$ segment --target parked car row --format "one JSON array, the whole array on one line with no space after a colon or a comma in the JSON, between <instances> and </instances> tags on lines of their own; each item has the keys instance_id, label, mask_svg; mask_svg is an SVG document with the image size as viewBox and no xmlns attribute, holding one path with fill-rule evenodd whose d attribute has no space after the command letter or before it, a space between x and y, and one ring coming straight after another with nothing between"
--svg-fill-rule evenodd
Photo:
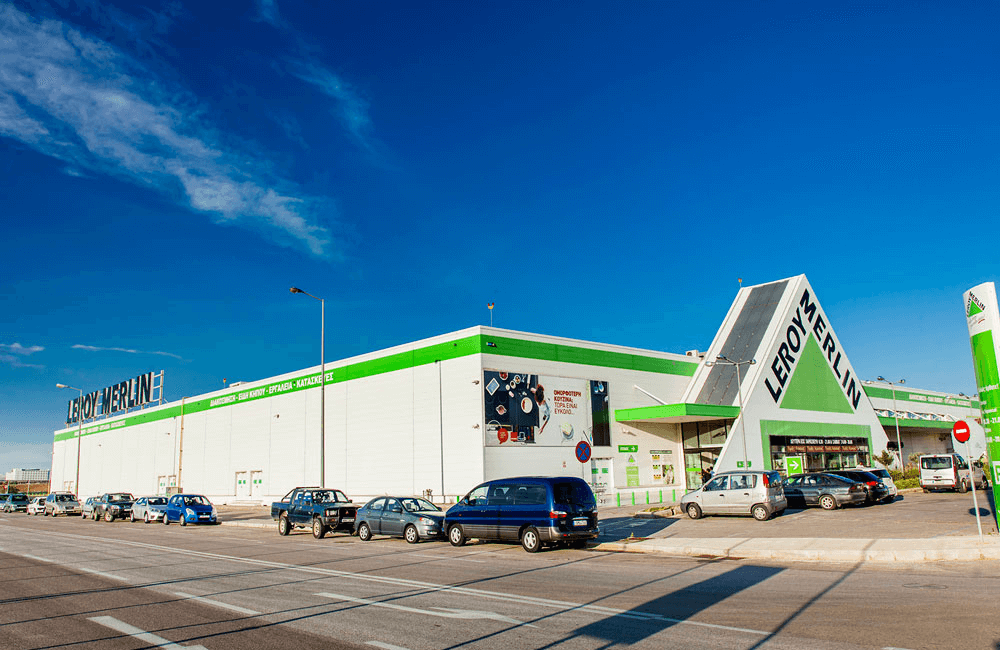
<instances>
[{"instance_id":1,"label":"parked car row","mask_svg":"<svg viewBox=\"0 0 1000 650\"><path fill-rule=\"evenodd\" d=\"M892 502L898 492L888 472L877 468L856 468L794 475L784 479L777 471L733 471L717 474L698 489L684 495L681 500L681 506L691 519L698 519L707 514L726 514L749 515L762 522L783 512L788 507L818 506L829 511L843 506Z\"/></svg>"},{"instance_id":2,"label":"parked car row","mask_svg":"<svg viewBox=\"0 0 1000 650\"><path fill-rule=\"evenodd\" d=\"M218 523L217 511L208 498L202 495L180 494L169 497L157 496L147 496L136 498L130 493L120 492L108 493L95 497L89 497L81 506L76 496L69 492L54 492L44 497L36 497L30 500L26 495L0 495L0 509L6 512L24 511L30 515L81 515L84 519L101 520L109 523L119 519L127 519L131 521L178 523L183 526L192 523Z\"/></svg>"},{"instance_id":3,"label":"parked car row","mask_svg":"<svg viewBox=\"0 0 1000 650\"><path fill-rule=\"evenodd\" d=\"M339 490L311 487L294 488L280 501L272 504L271 513L281 535L287 535L295 528L310 527L315 538L323 538L330 530L357 534L362 541L369 541L375 534L401 537L411 544L423 540L447 538L452 545L461 546L469 539L517 542L528 552L536 552L546 545L567 544L580 547L598 536L599 531L596 500L588 483L577 477L518 477L488 481L477 486L446 511L424 498L390 495L373 498L359 509Z\"/></svg>"}]
</instances>

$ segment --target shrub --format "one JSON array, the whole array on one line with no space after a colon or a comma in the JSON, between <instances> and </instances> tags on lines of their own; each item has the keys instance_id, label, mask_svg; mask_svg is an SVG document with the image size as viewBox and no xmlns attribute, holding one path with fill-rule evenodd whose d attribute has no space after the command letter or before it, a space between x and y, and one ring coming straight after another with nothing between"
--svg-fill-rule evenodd
<instances>
[{"instance_id":1,"label":"shrub","mask_svg":"<svg viewBox=\"0 0 1000 650\"><path fill-rule=\"evenodd\" d=\"M895 484L899 487L902 481L913 480L918 482L911 487L919 487L919 469L916 467L909 466L905 471L901 472L897 470L890 470L889 472Z\"/></svg>"}]
</instances>

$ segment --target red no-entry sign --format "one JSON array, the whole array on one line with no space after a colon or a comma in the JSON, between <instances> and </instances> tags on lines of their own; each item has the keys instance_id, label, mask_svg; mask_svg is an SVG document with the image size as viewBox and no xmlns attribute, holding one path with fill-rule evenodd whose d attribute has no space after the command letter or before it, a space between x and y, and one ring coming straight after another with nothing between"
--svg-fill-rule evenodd
<instances>
[{"instance_id":1,"label":"red no-entry sign","mask_svg":"<svg viewBox=\"0 0 1000 650\"><path fill-rule=\"evenodd\" d=\"M953 435L958 442L965 443L970 439L970 431L969 427L965 421L959 420L953 426Z\"/></svg>"}]
</instances>

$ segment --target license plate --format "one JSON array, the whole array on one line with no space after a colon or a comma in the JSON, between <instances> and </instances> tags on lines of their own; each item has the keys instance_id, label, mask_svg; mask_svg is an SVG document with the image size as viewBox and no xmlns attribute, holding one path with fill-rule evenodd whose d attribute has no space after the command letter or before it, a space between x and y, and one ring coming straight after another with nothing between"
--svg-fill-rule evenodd
<instances>
[{"instance_id":1,"label":"license plate","mask_svg":"<svg viewBox=\"0 0 1000 650\"><path fill-rule=\"evenodd\" d=\"M204 515L199 515L199 518L202 519L208 519L209 517L209 515L206 515L202 514Z\"/></svg>"},{"instance_id":2,"label":"license plate","mask_svg":"<svg viewBox=\"0 0 1000 650\"><path fill-rule=\"evenodd\" d=\"M345 517L340 520L343 522L354 522L356 518L352 517Z\"/></svg>"},{"instance_id":3,"label":"license plate","mask_svg":"<svg viewBox=\"0 0 1000 650\"><path fill-rule=\"evenodd\" d=\"M588 524L588 520L585 518L578 518L573 520L573 525L576 527L586 527Z\"/></svg>"}]
</instances>

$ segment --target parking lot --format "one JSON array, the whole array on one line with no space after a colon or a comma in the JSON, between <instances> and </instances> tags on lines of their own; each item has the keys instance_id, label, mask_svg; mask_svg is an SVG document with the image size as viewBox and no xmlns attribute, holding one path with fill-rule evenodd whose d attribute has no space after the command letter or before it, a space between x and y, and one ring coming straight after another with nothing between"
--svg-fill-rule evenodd
<instances>
[{"instance_id":1,"label":"parking lot","mask_svg":"<svg viewBox=\"0 0 1000 650\"><path fill-rule=\"evenodd\" d=\"M684 514L650 519L635 519L632 513L641 514L645 507L602 512L601 521L602 532L601 541L615 541L629 537L663 538L672 537L695 538L751 537L760 538L858 538L903 539L932 538L951 536L973 536L978 534L972 494L948 492L926 493L918 490L901 493L892 504L848 507L827 512L819 508L790 509L766 522L758 522L749 517L712 516L692 521ZM984 535L997 535L992 494L979 492L977 496Z\"/></svg>"}]
</instances>

